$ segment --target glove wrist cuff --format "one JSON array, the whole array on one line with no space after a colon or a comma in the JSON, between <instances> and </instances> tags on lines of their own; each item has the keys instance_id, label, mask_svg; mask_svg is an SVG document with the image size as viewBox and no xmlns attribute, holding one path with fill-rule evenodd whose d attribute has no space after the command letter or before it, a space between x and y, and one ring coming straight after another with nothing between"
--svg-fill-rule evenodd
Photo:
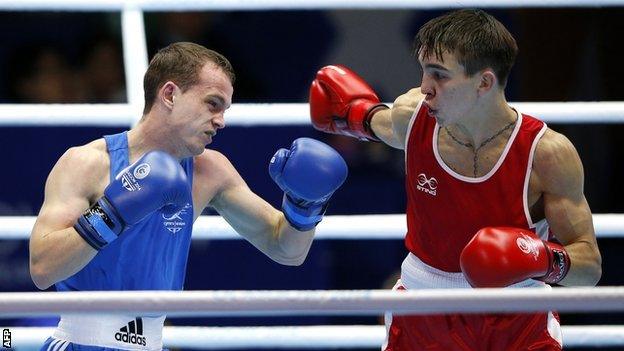
<instances>
[{"instance_id":1,"label":"glove wrist cuff","mask_svg":"<svg viewBox=\"0 0 624 351\"><path fill-rule=\"evenodd\" d=\"M83 214L78 220L74 226L74 228L78 233L90 246L99 251L115 240L122 233L125 228L124 222L106 198L102 197L88 209Z\"/></svg>"},{"instance_id":2,"label":"glove wrist cuff","mask_svg":"<svg viewBox=\"0 0 624 351\"><path fill-rule=\"evenodd\" d=\"M549 265L548 270L544 276L537 279L550 284L555 284L564 279L568 272L571 265L569 255L563 246L556 243L543 241L544 245L549 257Z\"/></svg>"},{"instance_id":3,"label":"glove wrist cuff","mask_svg":"<svg viewBox=\"0 0 624 351\"><path fill-rule=\"evenodd\" d=\"M313 229L322 219L327 207L328 201L307 203L303 201L296 201L286 194L283 195L282 210L285 217L292 227L300 231L307 231Z\"/></svg>"},{"instance_id":4,"label":"glove wrist cuff","mask_svg":"<svg viewBox=\"0 0 624 351\"><path fill-rule=\"evenodd\" d=\"M363 99L352 102L348 117L348 128L351 135L363 141L374 141L379 142L380 140L375 134L372 128L371 123L373 116L377 111L388 109L389 107L382 103Z\"/></svg>"}]
</instances>

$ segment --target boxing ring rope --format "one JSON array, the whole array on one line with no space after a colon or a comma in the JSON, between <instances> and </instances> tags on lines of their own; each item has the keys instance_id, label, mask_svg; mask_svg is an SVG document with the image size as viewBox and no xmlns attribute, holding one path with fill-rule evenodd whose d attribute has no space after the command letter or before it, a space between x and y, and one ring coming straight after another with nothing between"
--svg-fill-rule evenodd
<instances>
[{"instance_id":1,"label":"boxing ring rope","mask_svg":"<svg viewBox=\"0 0 624 351\"><path fill-rule=\"evenodd\" d=\"M295 349L378 348L384 341L385 331L383 326L363 325L340 326L336 325L319 325L315 326L246 327L179 327L165 326L163 330L163 338L164 348L217 349L221 350L250 348L257 349L279 349L288 348ZM564 348L586 346L603 347L624 346L624 326L597 325L595 326L562 326ZM53 333L54 328L44 327L10 327L15 344L24 347L38 347Z\"/></svg>"},{"instance_id":2,"label":"boxing ring rope","mask_svg":"<svg viewBox=\"0 0 624 351\"><path fill-rule=\"evenodd\" d=\"M393 239L400 240L404 239L407 228L404 214L394 214L390 215L342 215L326 216L317 228L315 239L349 239L354 240L377 239L382 240ZM194 224L192 239L230 240L235 239L242 239L226 221L221 216L200 216ZM35 220L33 216L0 216L0 240L23 240L28 239ZM598 238L616 238L624 236L624 214L593 214L594 227Z\"/></svg>"},{"instance_id":3,"label":"boxing ring rope","mask_svg":"<svg viewBox=\"0 0 624 351\"><path fill-rule=\"evenodd\" d=\"M364 0L354 1L314 0L302 2L294 2L286 0L273 0L203 1L189 0L174 2L159 0L114 1L110 0L60 0L54 1L32 0L0 0L0 10L113 11L122 11L122 41L128 100L128 104L0 104L0 125L23 126L49 126L53 125L72 126L110 126L127 127L137 122L142 108L143 95L141 83L143 74L147 67L147 48L142 11L183 10L220 10L327 9L337 8L350 9L425 9L467 7L560 7L572 6L579 7L624 6L624 0L528 0L521 2L498 0L468 0L459 2L455 0L435 0L424 2L408 0ZM561 123L624 123L624 102L567 102L535 103L521 102L512 104L524 112L538 116L548 122ZM307 104L234 104L226 119L229 125L297 125L310 123Z\"/></svg>"},{"instance_id":4,"label":"boxing ring rope","mask_svg":"<svg viewBox=\"0 0 624 351\"><path fill-rule=\"evenodd\" d=\"M46 293L36 292L12 293L0 293L0 317L7 318L38 316L52 316L64 313L90 314L115 313L132 315L163 314L173 317L217 316L222 317L261 316L267 317L304 315L309 316L366 316L377 316L389 310L397 314L470 313L485 312L527 312L556 310L560 312L624 312L624 287L575 287L547 289L542 288L472 289L434 289L405 291L379 290L311 290L241 291L91 291Z\"/></svg>"},{"instance_id":5,"label":"boxing ring rope","mask_svg":"<svg viewBox=\"0 0 624 351\"><path fill-rule=\"evenodd\" d=\"M492 311L499 312L541 311L555 309L563 312L624 311L624 287L600 287L596 288L558 288L546 290L541 288L503 289L444 289L399 292L386 290L320 291L187 291L181 292L159 291L109 292L15 293L0 293L0 317L19 317L65 313L121 313L139 315L147 313L167 313L170 317L209 316L231 316L338 315L378 315L387 312L418 314ZM305 327L246 327L226 328L166 327L164 332L165 346L211 349L222 349L248 347L261 348L331 348L378 347L383 339L384 331L382 326L309 326ZM618 346L624 344L624 326L563 326L565 347L582 346ZM50 334L50 328L11 328L20 346L40 345L40 341Z\"/></svg>"},{"instance_id":6,"label":"boxing ring rope","mask_svg":"<svg viewBox=\"0 0 624 351\"><path fill-rule=\"evenodd\" d=\"M0 126L85 126L130 127L141 113L142 105L136 104L0 104ZM537 116L549 123L624 123L624 102L511 102L510 104L526 114ZM238 104L234 103L226 115L226 122L228 126L248 126L267 125L271 126L310 125L309 108L308 104L302 103L258 103Z\"/></svg>"},{"instance_id":7,"label":"boxing ring rope","mask_svg":"<svg viewBox=\"0 0 624 351\"><path fill-rule=\"evenodd\" d=\"M194 10L302 10L325 9L422 9L457 8L472 7L487 8L491 7L502 8L541 7L599 7L622 6L622 0L525 0L521 2L506 0L432 0L425 2L409 0L345 0L341 1L327 0L311 0L301 1L279 0L246 0L212 1L182 0L174 2L163 0L93 0L86 1L76 0L58 0L51 2L43 0L1 0L0 5L0 10L43 11L118 11L128 8L134 8L146 11L156 11L171 10L175 11Z\"/></svg>"}]
</instances>

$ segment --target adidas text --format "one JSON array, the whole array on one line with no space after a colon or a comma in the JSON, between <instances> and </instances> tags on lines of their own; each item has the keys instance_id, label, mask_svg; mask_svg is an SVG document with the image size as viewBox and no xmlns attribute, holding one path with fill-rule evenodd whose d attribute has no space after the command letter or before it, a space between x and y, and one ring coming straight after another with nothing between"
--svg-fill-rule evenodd
<instances>
[{"instance_id":1,"label":"adidas text","mask_svg":"<svg viewBox=\"0 0 624 351\"><path fill-rule=\"evenodd\" d=\"M131 333L117 332L115 335L115 340L138 345L146 346L146 337Z\"/></svg>"}]
</instances>

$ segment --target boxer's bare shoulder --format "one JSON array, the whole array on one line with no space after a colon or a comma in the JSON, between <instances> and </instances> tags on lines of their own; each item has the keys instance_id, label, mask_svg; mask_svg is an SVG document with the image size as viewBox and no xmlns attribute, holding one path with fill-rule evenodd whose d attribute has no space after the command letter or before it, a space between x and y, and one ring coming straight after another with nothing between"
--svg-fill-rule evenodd
<instances>
[{"instance_id":1,"label":"boxer's bare shoulder","mask_svg":"<svg viewBox=\"0 0 624 351\"><path fill-rule=\"evenodd\" d=\"M574 192L578 196L582 196L583 170L582 164L579 156L574 146L567 137L548 128L547 130L539 141L535 151L533 163L532 181L535 186L533 191L545 192L559 194Z\"/></svg>"},{"instance_id":2,"label":"boxer's bare shoulder","mask_svg":"<svg viewBox=\"0 0 624 351\"><path fill-rule=\"evenodd\" d=\"M406 138L409 123L418 105L424 100L425 96L419 87L411 89L405 93L397 97L394 102L391 111L392 128L395 136L403 145Z\"/></svg>"},{"instance_id":3,"label":"boxer's bare shoulder","mask_svg":"<svg viewBox=\"0 0 624 351\"><path fill-rule=\"evenodd\" d=\"M50 173L46 186L55 185L51 188L58 186L62 189L73 189L77 192L84 195L87 199L92 200L99 196L110 179L108 178L110 162L106 149L106 145L103 139L99 139L85 145L69 148L59 159Z\"/></svg>"},{"instance_id":4,"label":"boxer's bare shoulder","mask_svg":"<svg viewBox=\"0 0 624 351\"><path fill-rule=\"evenodd\" d=\"M207 149L201 154L194 157L193 192L194 206L199 209L203 208L217 198L225 189L239 185L246 187L246 184L238 172L226 156L219 152L214 150Z\"/></svg>"},{"instance_id":5,"label":"boxer's bare shoulder","mask_svg":"<svg viewBox=\"0 0 624 351\"><path fill-rule=\"evenodd\" d=\"M202 154L194 157L194 174L197 178L197 180L212 186L222 186L232 181L232 178L236 178L240 177L237 171L227 157L218 151L206 149Z\"/></svg>"}]
</instances>

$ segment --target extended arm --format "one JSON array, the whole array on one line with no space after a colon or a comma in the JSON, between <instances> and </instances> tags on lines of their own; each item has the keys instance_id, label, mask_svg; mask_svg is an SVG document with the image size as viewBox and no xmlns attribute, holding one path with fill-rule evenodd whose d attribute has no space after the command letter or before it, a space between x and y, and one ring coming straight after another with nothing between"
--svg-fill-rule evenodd
<instances>
[{"instance_id":1,"label":"extended arm","mask_svg":"<svg viewBox=\"0 0 624 351\"><path fill-rule=\"evenodd\" d=\"M215 159L219 166L219 178L224 180L224 185L211 202L212 206L232 225L235 230L261 251L277 262L287 265L300 265L304 261L311 244L315 227L321 220L331 195L345 180L347 173L346 163L332 148L318 141L307 138L300 138L293 143L290 149L280 149L272 158L269 167L269 171L273 179L284 192L281 212L276 210L252 192L226 158L220 155Z\"/></svg>"},{"instance_id":2,"label":"extended arm","mask_svg":"<svg viewBox=\"0 0 624 351\"><path fill-rule=\"evenodd\" d=\"M237 172L230 183L211 203L217 212L243 237L263 253L278 263L286 265L299 265L304 262L314 237L314 229L301 232L289 225L282 212L277 210L250 190Z\"/></svg>"},{"instance_id":3,"label":"extended arm","mask_svg":"<svg viewBox=\"0 0 624 351\"><path fill-rule=\"evenodd\" d=\"M367 83L355 73L344 66L333 65L321 68L311 86L310 91L310 110L312 122L315 128L325 132L355 137L362 140L381 141L394 148L403 149L408 125L415 108L424 96L420 92L419 88L412 89L396 99L391 109L381 103L377 95Z\"/></svg>"}]
</instances>

